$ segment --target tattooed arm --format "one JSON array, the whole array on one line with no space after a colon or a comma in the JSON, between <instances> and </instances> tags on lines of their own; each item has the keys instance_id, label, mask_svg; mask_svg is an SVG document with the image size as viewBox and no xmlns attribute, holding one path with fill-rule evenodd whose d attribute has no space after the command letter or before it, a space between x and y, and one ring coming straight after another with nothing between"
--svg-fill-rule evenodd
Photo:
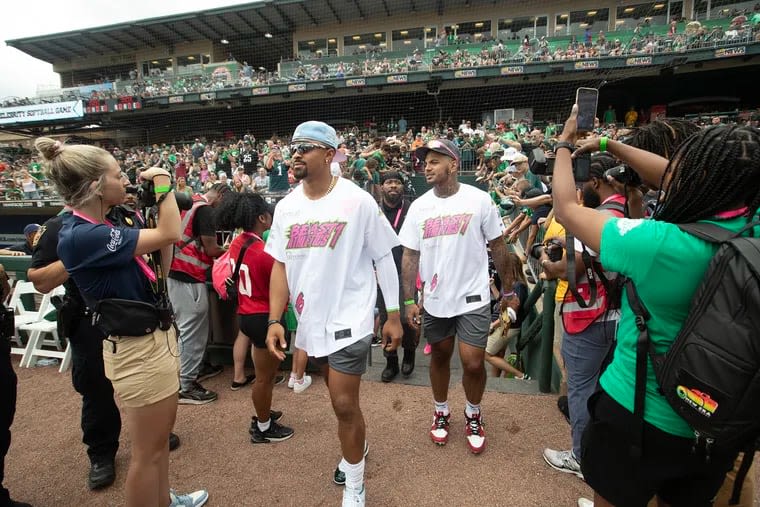
<instances>
[{"instance_id":1,"label":"tattooed arm","mask_svg":"<svg viewBox=\"0 0 760 507\"><path fill-rule=\"evenodd\" d=\"M405 247L403 250L402 265L402 285L404 302L408 324L415 329L419 329L419 320L420 308L414 301L414 297L416 290L416 282L419 266L419 262L420 252ZM406 303L412 301L410 304Z\"/></svg>"}]
</instances>

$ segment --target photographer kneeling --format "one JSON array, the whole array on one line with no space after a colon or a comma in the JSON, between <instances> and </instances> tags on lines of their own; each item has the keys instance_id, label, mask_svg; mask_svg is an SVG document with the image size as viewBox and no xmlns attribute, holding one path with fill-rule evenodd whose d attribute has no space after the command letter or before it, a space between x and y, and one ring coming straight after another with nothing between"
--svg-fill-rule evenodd
<instances>
[{"instance_id":1,"label":"photographer kneeling","mask_svg":"<svg viewBox=\"0 0 760 507\"><path fill-rule=\"evenodd\" d=\"M615 284L616 273L604 270L595 252L576 239L573 246L574 262L570 263L562 251L565 246L563 239L552 238L544 245L534 245L531 251L532 256L539 259L548 278L564 278L574 282L565 293L561 308L563 334L561 344L561 354L567 375L568 403L571 427L572 449L568 450L543 449L544 460L554 469L581 477L581 438L590 417L586 407L589 398L596 390L600 373L612 349L618 317L616 298L609 292ZM582 184L583 206L619 218L624 217L625 199L607 179L606 172L617 165L615 159L604 153L592 155L589 166L589 180Z\"/></svg>"},{"instance_id":2,"label":"photographer kneeling","mask_svg":"<svg viewBox=\"0 0 760 507\"><path fill-rule=\"evenodd\" d=\"M67 145L43 136L35 141L35 146L45 160L46 174L73 213L64 217L59 237L58 253L68 273L80 289L85 302L94 312L94 321L109 337L102 342L106 375L121 399L132 438L130 466L126 481L125 502L126 506L202 506L209 496L205 491L179 496L169 489L168 469L169 437L176 416L178 384L177 340L162 274L168 272L173 244L180 236L179 210L171 189L169 172L159 168L151 168L141 174L142 179L153 182L158 212L157 226L153 230L113 226L106 218L107 210L124 202L128 181L113 156L101 148L82 145ZM161 265L150 266L142 256L160 251Z\"/></svg>"},{"instance_id":3,"label":"photographer kneeling","mask_svg":"<svg viewBox=\"0 0 760 507\"><path fill-rule=\"evenodd\" d=\"M573 107L558 145L553 188L555 213L566 228L590 248L598 251L601 263L632 281L650 317L646 324L653 353L662 354L669 350L684 323L694 295L718 246L681 230L676 224L704 222L738 233L756 216L760 201L760 180L757 175L760 152L760 131L749 127L712 126L688 138L676 151L670 160L611 140L596 138L582 141L575 155L605 149L634 169L646 181L661 181L664 198L659 202L652 220L621 219L577 205L571 160L577 135L577 106ZM586 481L595 491L594 506L644 506L654 494L667 505L710 506L737 453L730 449L713 447L707 460L704 451L695 452L695 434L692 428L672 407L659 388L650 358L642 356L646 385L641 387L640 417L633 412L636 391L637 349L640 333L628 296L623 294L614 358L600 378L601 389L588 400L590 419L582 439L582 471Z\"/></svg>"}]
</instances>

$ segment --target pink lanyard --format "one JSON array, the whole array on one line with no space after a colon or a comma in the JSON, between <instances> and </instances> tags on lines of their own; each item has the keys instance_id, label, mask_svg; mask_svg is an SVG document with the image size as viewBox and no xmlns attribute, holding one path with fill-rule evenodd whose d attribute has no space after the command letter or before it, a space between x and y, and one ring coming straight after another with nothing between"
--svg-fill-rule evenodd
<instances>
[{"instance_id":1,"label":"pink lanyard","mask_svg":"<svg viewBox=\"0 0 760 507\"><path fill-rule=\"evenodd\" d=\"M715 218L719 219L723 219L725 220L735 218L740 216L744 214L748 211L748 207L742 207L742 208L720 212L715 215Z\"/></svg>"},{"instance_id":2,"label":"pink lanyard","mask_svg":"<svg viewBox=\"0 0 760 507\"><path fill-rule=\"evenodd\" d=\"M155 283L158 280L155 273L141 256L135 256L134 259L145 275L151 283ZM78 217L90 223L95 224L99 224L94 219L88 216L77 210L73 210L73 215ZM115 227L112 223L106 219L103 223L111 227Z\"/></svg>"},{"instance_id":3,"label":"pink lanyard","mask_svg":"<svg viewBox=\"0 0 760 507\"><path fill-rule=\"evenodd\" d=\"M393 224L393 228L395 231L397 227L401 216L401 214L403 207L403 201L402 204L400 208L398 210Z\"/></svg>"}]
</instances>

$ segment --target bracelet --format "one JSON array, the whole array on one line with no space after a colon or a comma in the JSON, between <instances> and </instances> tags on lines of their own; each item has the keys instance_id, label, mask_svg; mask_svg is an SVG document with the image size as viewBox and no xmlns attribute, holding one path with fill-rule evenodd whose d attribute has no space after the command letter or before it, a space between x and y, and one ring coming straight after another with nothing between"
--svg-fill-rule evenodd
<instances>
[{"instance_id":1,"label":"bracelet","mask_svg":"<svg viewBox=\"0 0 760 507\"><path fill-rule=\"evenodd\" d=\"M282 324L283 323L279 320L273 319L274 320L269 320L267 324L267 328L269 328L271 325L278 324L284 327Z\"/></svg>"},{"instance_id":2,"label":"bracelet","mask_svg":"<svg viewBox=\"0 0 760 507\"><path fill-rule=\"evenodd\" d=\"M404 301L404 305L406 306L415 304L415 303L414 299L408 299Z\"/></svg>"},{"instance_id":3,"label":"bracelet","mask_svg":"<svg viewBox=\"0 0 760 507\"><path fill-rule=\"evenodd\" d=\"M154 189L154 193L165 193L170 192L172 188L171 185L164 185L160 186L155 186Z\"/></svg>"},{"instance_id":4,"label":"bracelet","mask_svg":"<svg viewBox=\"0 0 760 507\"><path fill-rule=\"evenodd\" d=\"M513 291L509 291L511 292L502 292L502 296L505 297L511 297L515 296L515 292Z\"/></svg>"},{"instance_id":5,"label":"bracelet","mask_svg":"<svg viewBox=\"0 0 760 507\"><path fill-rule=\"evenodd\" d=\"M393 313L400 312L400 309L398 308L387 308L386 311L387 314Z\"/></svg>"},{"instance_id":6,"label":"bracelet","mask_svg":"<svg viewBox=\"0 0 760 507\"><path fill-rule=\"evenodd\" d=\"M599 142L599 146L600 152L606 152L607 150L607 145L608 139L606 136L602 136Z\"/></svg>"}]
</instances>

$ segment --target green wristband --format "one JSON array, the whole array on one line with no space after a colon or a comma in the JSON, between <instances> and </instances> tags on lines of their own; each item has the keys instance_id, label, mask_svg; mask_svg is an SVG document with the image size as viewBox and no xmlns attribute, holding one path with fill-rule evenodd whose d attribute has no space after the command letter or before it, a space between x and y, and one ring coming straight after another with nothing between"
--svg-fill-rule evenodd
<instances>
[{"instance_id":1,"label":"green wristband","mask_svg":"<svg viewBox=\"0 0 760 507\"><path fill-rule=\"evenodd\" d=\"M607 150L607 145L608 139L605 135L600 138L599 144L600 152L606 152Z\"/></svg>"},{"instance_id":2,"label":"green wristband","mask_svg":"<svg viewBox=\"0 0 760 507\"><path fill-rule=\"evenodd\" d=\"M414 299L407 299L409 300L405 300L404 303L405 306L410 305L416 304L415 303Z\"/></svg>"},{"instance_id":3,"label":"green wristband","mask_svg":"<svg viewBox=\"0 0 760 507\"><path fill-rule=\"evenodd\" d=\"M172 189L171 185L164 185L160 186L155 186L154 189L154 193L166 193L168 192Z\"/></svg>"}]
</instances>

